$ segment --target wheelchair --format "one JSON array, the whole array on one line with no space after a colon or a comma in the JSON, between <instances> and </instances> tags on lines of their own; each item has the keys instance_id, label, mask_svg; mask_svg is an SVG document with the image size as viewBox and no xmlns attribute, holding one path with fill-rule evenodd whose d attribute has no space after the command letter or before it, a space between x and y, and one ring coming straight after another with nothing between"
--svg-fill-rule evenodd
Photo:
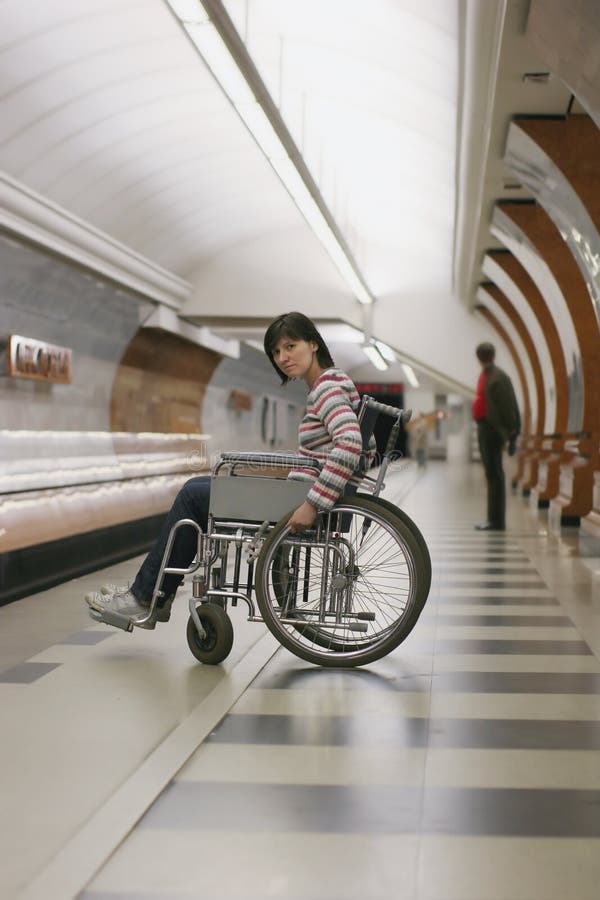
<instances>
[{"instance_id":1,"label":"wheelchair","mask_svg":"<svg viewBox=\"0 0 600 900\"><path fill-rule=\"evenodd\" d=\"M358 414L364 453L352 480L359 483L359 491L351 486L330 511L319 512L311 529L294 535L286 525L293 511L304 501L319 468L315 460L289 453L223 453L212 470L208 526L205 534L195 521L183 518L171 528L146 620L152 620L164 595L162 585L165 574L193 575L186 640L194 657L204 664L218 664L228 656L234 642L233 625L227 609L241 601L247 606L249 622L263 622L281 644L306 662L327 667L352 667L370 663L390 653L411 633L428 597L431 580L431 562L427 546L416 524L399 508L379 496L401 425L410 420L411 413L363 396ZM376 479L366 475L369 444L376 418L382 413L395 418ZM188 569L170 567L168 562L179 528L191 527L197 530L197 555ZM261 468L306 471L309 481L250 474ZM131 631L134 625L125 617L107 610L99 620Z\"/></svg>"}]
</instances>

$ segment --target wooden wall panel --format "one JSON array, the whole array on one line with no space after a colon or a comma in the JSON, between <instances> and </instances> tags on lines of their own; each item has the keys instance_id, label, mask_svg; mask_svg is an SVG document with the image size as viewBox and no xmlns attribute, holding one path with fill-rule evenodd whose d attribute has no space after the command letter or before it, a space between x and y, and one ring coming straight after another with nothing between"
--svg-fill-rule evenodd
<instances>
[{"instance_id":1,"label":"wooden wall panel","mask_svg":"<svg viewBox=\"0 0 600 900\"><path fill-rule=\"evenodd\" d=\"M583 430L597 432L600 428L600 365L600 334L593 307L581 271L552 221L539 204L520 204L507 201L498 204L504 214L510 218L523 232L543 257L561 288L571 314L582 354L582 374L584 383Z\"/></svg>"},{"instance_id":2,"label":"wooden wall panel","mask_svg":"<svg viewBox=\"0 0 600 900\"><path fill-rule=\"evenodd\" d=\"M554 379L556 390L556 414L554 432L565 433L567 429L568 411L568 382L564 356L558 330L551 313L542 295L526 270L511 252L497 252L489 251L496 262L513 282L529 303L546 338L554 372Z\"/></svg>"},{"instance_id":3,"label":"wooden wall panel","mask_svg":"<svg viewBox=\"0 0 600 900\"><path fill-rule=\"evenodd\" d=\"M513 305L502 291L494 283L486 283L485 289L495 300L511 321L523 342L530 361L534 376L537 400L537 412L536 421L531 421L531 429L534 434L539 434L543 433L545 418L545 396L543 376L538 356L532 339L521 317Z\"/></svg>"},{"instance_id":4,"label":"wooden wall panel","mask_svg":"<svg viewBox=\"0 0 600 900\"><path fill-rule=\"evenodd\" d=\"M516 125L534 141L561 171L583 203L598 232L600 232L600 130L588 115L574 115L564 119L531 119L519 117Z\"/></svg>"},{"instance_id":5,"label":"wooden wall panel","mask_svg":"<svg viewBox=\"0 0 600 900\"><path fill-rule=\"evenodd\" d=\"M205 390L222 356L162 330L145 327L137 332L124 354L114 380L111 401L111 429L115 431L200 433L202 429L202 402Z\"/></svg>"}]
</instances>

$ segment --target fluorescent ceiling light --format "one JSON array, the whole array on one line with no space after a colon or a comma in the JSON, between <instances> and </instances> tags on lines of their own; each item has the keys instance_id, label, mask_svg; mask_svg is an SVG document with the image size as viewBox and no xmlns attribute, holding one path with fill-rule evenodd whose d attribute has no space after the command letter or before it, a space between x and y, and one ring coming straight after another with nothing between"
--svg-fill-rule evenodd
<instances>
[{"instance_id":1,"label":"fluorescent ceiling light","mask_svg":"<svg viewBox=\"0 0 600 900\"><path fill-rule=\"evenodd\" d=\"M355 270L345 250L332 230L285 148L262 106L256 99L249 84L199 0L166 0L182 22L192 41L215 78L225 92L256 141L276 172L307 222L323 245L357 300L365 305L373 303L373 298Z\"/></svg>"},{"instance_id":2,"label":"fluorescent ceiling light","mask_svg":"<svg viewBox=\"0 0 600 900\"><path fill-rule=\"evenodd\" d=\"M402 368L406 375L407 379L412 387L419 388L420 384L416 376L414 371L410 365L402 363Z\"/></svg>"},{"instance_id":3,"label":"fluorescent ceiling light","mask_svg":"<svg viewBox=\"0 0 600 900\"><path fill-rule=\"evenodd\" d=\"M279 158L270 158L271 165L277 173L307 222L326 250L357 299L365 305L372 303L372 297L360 280L349 261L343 249L322 214L317 204L309 191L290 158L287 156Z\"/></svg>"},{"instance_id":4,"label":"fluorescent ceiling light","mask_svg":"<svg viewBox=\"0 0 600 900\"><path fill-rule=\"evenodd\" d=\"M363 351L375 368L381 371L385 371L388 367L388 365L381 355L376 346L372 344L367 344L362 347Z\"/></svg>"},{"instance_id":5,"label":"fluorescent ceiling light","mask_svg":"<svg viewBox=\"0 0 600 900\"><path fill-rule=\"evenodd\" d=\"M396 361L396 356L392 348L384 343L379 341L375 341L375 344L378 350L387 362L392 363Z\"/></svg>"},{"instance_id":6,"label":"fluorescent ceiling light","mask_svg":"<svg viewBox=\"0 0 600 900\"><path fill-rule=\"evenodd\" d=\"M358 329L346 323L338 322L333 323L318 324L318 329L326 343L333 342L356 344L363 344L365 341L364 333Z\"/></svg>"}]
</instances>

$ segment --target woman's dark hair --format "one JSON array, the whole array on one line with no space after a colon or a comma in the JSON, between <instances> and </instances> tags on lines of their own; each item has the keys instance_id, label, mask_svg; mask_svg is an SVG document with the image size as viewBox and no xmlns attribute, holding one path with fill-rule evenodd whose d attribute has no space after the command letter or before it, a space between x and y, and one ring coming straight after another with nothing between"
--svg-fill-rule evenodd
<instances>
[{"instance_id":1,"label":"woman's dark hair","mask_svg":"<svg viewBox=\"0 0 600 900\"><path fill-rule=\"evenodd\" d=\"M292 312L281 315L268 326L264 339L264 349L276 372L282 379L281 383L285 384L290 380L288 376L280 370L273 358L273 350L282 337L317 343L317 360L324 369L329 368L335 365L328 348L324 340L314 324L308 317L298 312Z\"/></svg>"}]
</instances>

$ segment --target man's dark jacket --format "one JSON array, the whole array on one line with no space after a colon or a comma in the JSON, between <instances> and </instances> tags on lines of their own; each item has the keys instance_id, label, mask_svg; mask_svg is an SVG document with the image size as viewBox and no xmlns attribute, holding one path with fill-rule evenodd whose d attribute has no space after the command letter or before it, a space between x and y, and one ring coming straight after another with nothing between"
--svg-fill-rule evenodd
<instances>
[{"instance_id":1,"label":"man's dark jacket","mask_svg":"<svg viewBox=\"0 0 600 900\"><path fill-rule=\"evenodd\" d=\"M511 434L516 434L520 432L521 422L519 410L513 386L509 376L501 369L494 365L488 369L485 383L486 419L495 429L499 434L503 442L507 440Z\"/></svg>"}]
</instances>

